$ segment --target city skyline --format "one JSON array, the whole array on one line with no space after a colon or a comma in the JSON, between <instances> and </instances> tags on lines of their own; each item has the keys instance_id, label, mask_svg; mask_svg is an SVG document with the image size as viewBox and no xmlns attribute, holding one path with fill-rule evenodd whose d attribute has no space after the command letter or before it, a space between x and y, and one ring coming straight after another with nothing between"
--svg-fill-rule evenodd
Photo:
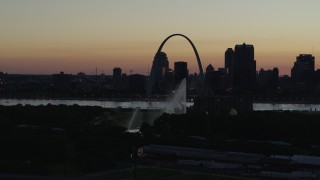
<instances>
[{"instance_id":1,"label":"city skyline","mask_svg":"<svg viewBox=\"0 0 320 180\"><path fill-rule=\"evenodd\" d=\"M315 68L319 68L317 60L320 41L316 38L320 31L320 25L316 24L317 18L320 14L317 10L320 2L313 0L308 1L286 0L280 2L275 0L259 2L248 0L239 2L235 1L228 2L218 1L202 1L197 3L190 1L172 1L168 2L146 1L141 0L137 2L127 1L44 1L31 0L27 1L0 1L0 20L2 24L0 40L0 71L15 73L51 74L61 71L74 74L81 71L88 73L95 73L96 66L100 73L112 74L113 67L121 67L125 73L133 72L146 75L151 69L153 57L158 47L164 38L173 33L183 33L193 41L199 52L204 68L211 63L215 68L224 66L224 53L227 48L233 48L235 44L247 43L255 45L255 59L257 63L257 71L261 68L268 69L278 67L281 75L285 74L289 75L296 58L300 54L313 54L315 58ZM175 61L186 61L191 73L198 72L194 55L187 41L178 37L170 40L163 50L167 54L171 70Z\"/></svg>"}]
</instances>

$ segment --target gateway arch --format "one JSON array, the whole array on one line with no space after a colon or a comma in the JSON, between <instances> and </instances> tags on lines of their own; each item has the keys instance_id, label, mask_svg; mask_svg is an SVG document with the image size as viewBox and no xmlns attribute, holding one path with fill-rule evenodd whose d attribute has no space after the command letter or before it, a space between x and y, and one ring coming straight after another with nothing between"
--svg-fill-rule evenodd
<instances>
[{"instance_id":1,"label":"gateway arch","mask_svg":"<svg viewBox=\"0 0 320 180\"><path fill-rule=\"evenodd\" d=\"M203 85L204 79L204 75L202 66L201 62L200 57L196 48L192 41L186 36L182 34L173 34L169 36L168 36L161 44L158 49L156 53L156 55L160 53L163 47L167 41L171 38L175 36L180 36L184 38L189 42L193 49L196 57L199 69L200 80L202 85ZM156 67L152 66L151 72L150 74L148 83L147 88L147 96L150 96L152 92L153 83L155 74L155 68Z\"/></svg>"}]
</instances>

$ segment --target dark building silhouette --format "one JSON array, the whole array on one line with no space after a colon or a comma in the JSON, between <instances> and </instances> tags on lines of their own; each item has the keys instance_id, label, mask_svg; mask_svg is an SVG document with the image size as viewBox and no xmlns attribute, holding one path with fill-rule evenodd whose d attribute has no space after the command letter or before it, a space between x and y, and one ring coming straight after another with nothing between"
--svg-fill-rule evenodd
<instances>
[{"instance_id":1,"label":"dark building silhouette","mask_svg":"<svg viewBox=\"0 0 320 180\"><path fill-rule=\"evenodd\" d=\"M121 68L117 67L116 66L113 70L113 88L118 90L122 88L123 84L122 79L122 72Z\"/></svg>"},{"instance_id":2,"label":"dark building silhouette","mask_svg":"<svg viewBox=\"0 0 320 180\"><path fill-rule=\"evenodd\" d=\"M314 95L318 97L320 97L319 94L320 96L320 69L317 69L314 73L314 87L315 85L314 91Z\"/></svg>"},{"instance_id":3,"label":"dark building silhouette","mask_svg":"<svg viewBox=\"0 0 320 180\"><path fill-rule=\"evenodd\" d=\"M315 79L315 83L319 84L318 87L319 85L319 89L320 87L320 69L317 69L315 72L315 77L314 75Z\"/></svg>"},{"instance_id":4,"label":"dark building silhouette","mask_svg":"<svg viewBox=\"0 0 320 180\"><path fill-rule=\"evenodd\" d=\"M63 91L67 91L71 89L72 87L72 75L70 74L66 74L63 72L58 73L60 74L54 74L52 75L53 81L52 80L53 84L53 87L57 90Z\"/></svg>"},{"instance_id":5,"label":"dark building silhouette","mask_svg":"<svg viewBox=\"0 0 320 180\"><path fill-rule=\"evenodd\" d=\"M133 93L145 94L146 84L146 77L143 75L137 74L133 74L128 76L128 90Z\"/></svg>"},{"instance_id":6,"label":"dark building silhouette","mask_svg":"<svg viewBox=\"0 0 320 180\"><path fill-rule=\"evenodd\" d=\"M165 78L168 72L169 68L169 62L166 53L162 52L160 52L155 55L153 63L152 70L151 70L153 74L151 75L153 80L153 90L157 93L163 93L165 90Z\"/></svg>"},{"instance_id":7,"label":"dark building silhouette","mask_svg":"<svg viewBox=\"0 0 320 180\"><path fill-rule=\"evenodd\" d=\"M155 72L155 79L156 81L160 81L163 80L167 73L169 68L169 62L166 53L162 52L158 53L157 53L154 58L153 65Z\"/></svg>"},{"instance_id":8,"label":"dark building silhouette","mask_svg":"<svg viewBox=\"0 0 320 180\"><path fill-rule=\"evenodd\" d=\"M5 82L5 74L2 72L0 72L0 87L4 86Z\"/></svg>"},{"instance_id":9,"label":"dark building silhouette","mask_svg":"<svg viewBox=\"0 0 320 180\"><path fill-rule=\"evenodd\" d=\"M230 88L228 88L230 92L232 89L232 82L234 70L233 71L234 65L234 52L232 48L228 48L225 52L225 66L226 74L225 81L226 79L225 84Z\"/></svg>"},{"instance_id":10,"label":"dark building silhouette","mask_svg":"<svg viewBox=\"0 0 320 180\"><path fill-rule=\"evenodd\" d=\"M121 68L117 67L116 66L113 70L113 78L114 80L118 80L121 79L122 72Z\"/></svg>"},{"instance_id":11,"label":"dark building silhouette","mask_svg":"<svg viewBox=\"0 0 320 180\"><path fill-rule=\"evenodd\" d=\"M218 68L218 69L216 72L211 64L209 64L206 69L205 76L205 82L208 89L207 88L207 93L208 95L212 94L211 95L215 94L215 95L219 94L223 94L225 90L226 73L226 69L224 68Z\"/></svg>"},{"instance_id":12,"label":"dark building silhouette","mask_svg":"<svg viewBox=\"0 0 320 180\"><path fill-rule=\"evenodd\" d=\"M257 79L257 85L260 90L264 92L277 92L279 85L279 72L278 68L273 68L273 70L266 70L262 69L258 72Z\"/></svg>"},{"instance_id":13,"label":"dark building silhouette","mask_svg":"<svg viewBox=\"0 0 320 180\"><path fill-rule=\"evenodd\" d=\"M310 83L313 81L313 77L315 69L315 57L310 54L300 54L300 55L296 57L296 62L295 62L293 67L291 70L291 78L296 82L306 83Z\"/></svg>"},{"instance_id":14,"label":"dark building silhouette","mask_svg":"<svg viewBox=\"0 0 320 180\"><path fill-rule=\"evenodd\" d=\"M172 69L169 68L164 80L164 88L167 94L170 94L168 93L172 92L173 89L175 89L175 85L174 72L173 73Z\"/></svg>"},{"instance_id":15,"label":"dark building silhouette","mask_svg":"<svg viewBox=\"0 0 320 180\"><path fill-rule=\"evenodd\" d=\"M206 82L208 89L206 96L195 98L194 105L195 109L200 109L210 111L216 113L220 113L224 114L232 112L249 112L253 110L253 100L252 95L253 89L256 83L256 62L254 59L254 49L253 45L248 45L244 43L240 45L236 45L234 51L230 48L227 49L225 53L225 68L220 68L215 72L213 67L209 65L207 68L206 77Z\"/></svg>"},{"instance_id":16,"label":"dark building silhouette","mask_svg":"<svg viewBox=\"0 0 320 180\"><path fill-rule=\"evenodd\" d=\"M223 68L218 68L219 76L220 83L218 84L220 85L219 89L220 93L226 94L225 93L228 86L228 82L227 84L228 78L227 69Z\"/></svg>"},{"instance_id":17,"label":"dark building silhouette","mask_svg":"<svg viewBox=\"0 0 320 180\"><path fill-rule=\"evenodd\" d=\"M208 89L207 90L207 94L209 95L213 95L220 86L220 74L219 72L214 70L214 67L210 64L206 67L205 78L205 82Z\"/></svg>"},{"instance_id":18,"label":"dark building silhouette","mask_svg":"<svg viewBox=\"0 0 320 180\"><path fill-rule=\"evenodd\" d=\"M234 51L230 48L227 49L225 53L225 68L220 68L216 72L211 64L206 69L206 74L205 78L206 86L206 95L197 97L194 102L194 108L224 114L232 112L249 112L253 110L253 100L252 95L253 89L256 83L256 62L254 59L254 49L253 45L248 45L244 43L240 45L236 45Z\"/></svg>"},{"instance_id":19,"label":"dark building silhouette","mask_svg":"<svg viewBox=\"0 0 320 180\"><path fill-rule=\"evenodd\" d=\"M178 61L180 62L175 62L174 65L174 76L175 84L179 84L183 79L188 77L188 75L187 62Z\"/></svg>"},{"instance_id":20,"label":"dark building silhouette","mask_svg":"<svg viewBox=\"0 0 320 180\"><path fill-rule=\"evenodd\" d=\"M244 43L243 44L235 46L234 59L234 63L232 69L231 67L232 81L232 85L236 92L244 93L251 92L255 84L256 80L256 62L254 59L254 49L253 45L248 45Z\"/></svg>"},{"instance_id":21,"label":"dark building silhouette","mask_svg":"<svg viewBox=\"0 0 320 180\"><path fill-rule=\"evenodd\" d=\"M214 72L214 68L210 63L206 68L206 74L212 72Z\"/></svg>"},{"instance_id":22,"label":"dark building silhouette","mask_svg":"<svg viewBox=\"0 0 320 180\"><path fill-rule=\"evenodd\" d=\"M234 61L234 52L232 48L228 48L225 53L225 68L227 72L227 74L231 74L229 73L232 72L232 69Z\"/></svg>"}]
</instances>

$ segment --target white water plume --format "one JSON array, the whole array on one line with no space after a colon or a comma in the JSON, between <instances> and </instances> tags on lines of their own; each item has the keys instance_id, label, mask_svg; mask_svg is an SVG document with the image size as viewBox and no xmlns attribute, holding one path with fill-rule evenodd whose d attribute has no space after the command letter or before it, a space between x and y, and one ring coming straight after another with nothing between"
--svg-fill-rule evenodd
<instances>
[{"instance_id":1,"label":"white water plume","mask_svg":"<svg viewBox=\"0 0 320 180\"><path fill-rule=\"evenodd\" d=\"M174 114L182 114L186 113L186 79L183 79L178 87L176 91L174 91L174 94L172 98L168 100L167 105L167 106L164 111L164 112Z\"/></svg>"}]
</instances>

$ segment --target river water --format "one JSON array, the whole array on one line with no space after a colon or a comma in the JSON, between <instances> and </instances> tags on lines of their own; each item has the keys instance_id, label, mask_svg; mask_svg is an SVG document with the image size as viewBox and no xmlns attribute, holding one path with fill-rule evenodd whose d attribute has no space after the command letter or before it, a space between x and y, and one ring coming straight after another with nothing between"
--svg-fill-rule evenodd
<instances>
[{"instance_id":1,"label":"river water","mask_svg":"<svg viewBox=\"0 0 320 180\"><path fill-rule=\"evenodd\" d=\"M119 107L124 108L130 108L151 109L164 109L168 106L168 102L162 101L114 101L92 100L75 100L45 99L0 99L0 105L9 106L18 105L16 104L26 105L30 105L35 106L52 104L50 105L72 105L76 104L80 106L97 106L105 108L115 108ZM194 104L191 101L186 104L188 108Z\"/></svg>"},{"instance_id":2,"label":"river water","mask_svg":"<svg viewBox=\"0 0 320 180\"><path fill-rule=\"evenodd\" d=\"M0 99L0 105L8 106L12 106L20 104L23 105L30 105L35 106L52 104L53 105L72 105L76 104L80 106L99 106L105 108L115 108L119 107L124 108L130 108L153 109L164 109L168 106L168 102L160 101L113 101L91 100L61 100L55 99L57 100L43 99ZM320 104L292 104L270 103L254 103L252 108L256 111L280 110L301 111L320 111ZM187 102L187 107L193 106L193 102Z\"/></svg>"}]
</instances>

